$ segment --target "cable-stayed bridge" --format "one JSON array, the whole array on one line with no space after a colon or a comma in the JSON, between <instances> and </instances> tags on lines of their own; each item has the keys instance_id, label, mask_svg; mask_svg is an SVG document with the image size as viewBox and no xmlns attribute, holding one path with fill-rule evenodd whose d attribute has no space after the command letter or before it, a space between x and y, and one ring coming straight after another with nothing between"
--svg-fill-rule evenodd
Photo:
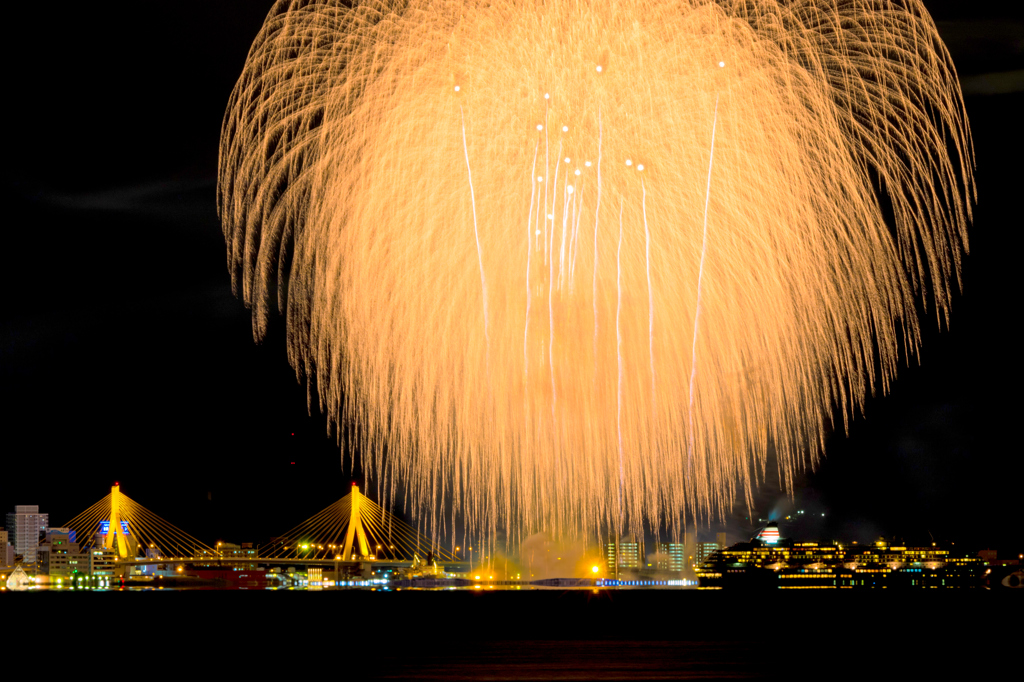
<instances>
[{"instance_id":1,"label":"cable-stayed bridge","mask_svg":"<svg viewBox=\"0 0 1024 682\"><path fill-rule=\"evenodd\" d=\"M371 564L375 567L409 567L429 557L446 564L458 563L457 557L417 530L361 493L356 484L347 495L259 549L255 554L241 554L208 545L143 506L120 491L116 483L110 493L65 524L75 535L83 550L102 547L115 552L120 565L168 564L200 562L206 564L229 565L233 564L350 566Z\"/></svg>"},{"instance_id":2,"label":"cable-stayed bridge","mask_svg":"<svg viewBox=\"0 0 1024 682\"><path fill-rule=\"evenodd\" d=\"M309 519L301 523L261 549L261 556L268 559L285 558L307 560L349 561L366 560L398 562L411 561L415 555L422 557L430 553L442 561L456 561L455 557L408 524L389 512L361 493L357 485L353 485L351 492Z\"/></svg>"},{"instance_id":3,"label":"cable-stayed bridge","mask_svg":"<svg viewBox=\"0 0 1024 682\"><path fill-rule=\"evenodd\" d=\"M120 485L114 484L110 493L68 522L64 525L73 531L83 549L101 546L110 549L115 549L120 559L137 558L141 552L144 557L155 559L178 558L215 558L217 550L192 536L139 504L120 491Z\"/></svg>"}]
</instances>

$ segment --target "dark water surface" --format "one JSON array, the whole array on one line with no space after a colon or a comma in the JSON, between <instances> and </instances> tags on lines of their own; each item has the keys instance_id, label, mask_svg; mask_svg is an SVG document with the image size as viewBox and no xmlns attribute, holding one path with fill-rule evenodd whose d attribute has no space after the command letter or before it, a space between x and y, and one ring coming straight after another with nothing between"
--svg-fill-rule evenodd
<instances>
[{"instance_id":1,"label":"dark water surface","mask_svg":"<svg viewBox=\"0 0 1024 682\"><path fill-rule=\"evenodd\" d=\"M1021 644L1021 618L1024 596L1016 591L851 592L731 593L688 590L439 592L295 591L272 592L192 591L0 594L0 608L9 622L20 622L40 633L53 632L57 613L76 621L113 622L134 643L119 654L142 663L171 655L197 661L214 656L220 665L252 668L296 665L312 675L334 671L342 679L520 680L601 680L727 678L842 678L861 672L874 679L890 679L899 674L946 676L956 669L971 669L974 675L1002 674Z\"/></svg>"}]
</instances>

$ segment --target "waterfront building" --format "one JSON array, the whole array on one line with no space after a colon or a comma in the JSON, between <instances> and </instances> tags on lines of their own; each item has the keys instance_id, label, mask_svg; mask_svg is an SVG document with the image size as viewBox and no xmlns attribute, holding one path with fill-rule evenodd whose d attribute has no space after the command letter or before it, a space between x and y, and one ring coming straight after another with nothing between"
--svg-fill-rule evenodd
<instances>
[{"instance_id":1,"label":"waterfront building","mask_svg":"<svg viewBox=\"0 0 1024 682\"><path fill-rule=\"evenodd\" d=\"M93 547L89 552L88 574L95 576L114 576L117 572L118 551L114 548L107 548L101 546Z\"/></svg>"},{"instance_id":2,"label":"waterfront building","mask_svg":"<svg viewBox=\"0 0 1024 682\"><path fill-rule=\"evenodd\" d=\"M641 570L645 565L645 555L643 542L631 534L604 544L606 567L609 575L614 576L624 570L634 572Z\"/></svg>"},{"instance_id":3,"label":"waterfront building","mask_svg":"<svg viewBox=\"0 0 1024 682\"><path fill-rule=\"evenodd\" d=\"M247 543L237 544L225 542L218 542L217 546L219 554L222 558L245 559L250 559L254 560L258 558L258 552L254 547L253 543Z\"/></svg>"},{"instance_id":4,"label":"waterfront building","mask_svg":"<svg viewBox=\"0 0 1024 682\"><path fill-rule=\"evenodd\" d=\"M15 591L21 591L30 589L33 581L26 573L21 565L15 567L6 580L6 588Z\"/></svg>"},{"instance_id":5,"label":"waterfront building","mask_svg":"<svg viewBox=\"0 0 1024 682\"><path fill-rule=\"evenodd\" d=\"M45 539L39 546L37 552L37 573L54 577L67 577L75 574L88 572L90 558L88 552L83 552L79 545L75 540L74 531L68 528L49 528L46 533Z\"/></svg>"},{"instance_id":6,"label":"waterfront building","mask_svg":"<svg viewBox=\"0 0 1024 682\"><path fill-rule=\"evenodd\" d=\"M41 537L48 525L48 514L39 512L39 505L16 505L15 512L6 514L6 525L9 536L9 541L13 545L15 553L22 555L24 564L34 564L36 560L36 553Z\"/></svg>"},{"instance_id":7,"label":"waterfront building","mask_svg":"<svg viewBox=\"0 0 1024 682\"><path fill-rule=\"evenodd\" d=\"M10 545L8 537L8 532L4 529L0 529L0 568L13 566L15 552L13 546Z\"/></svg>"},{"instance_id":8,"label":"waterfront building","mask_svg":"<svg viewBox=\"0 0 1024 682\"><path fill-rule=\"evenodd\" d=\"M978 556L957 555L943 547L916 547L894 546L882 541L869 545L781 541L771 544L755 539L719 551L702 562L697 571L701 588L744 587L791 589L932 588L978 586L984 572L984 561Z\"/></svg>"},{"instance_id":9,"label":"waterfront building","mask_svg":"<svg viewBox=\"0 0 1024 682\"><path fill-rule=\"evenodd\" d=\"M718 542L697 542L695 548L696 552L695 553L696 565L699 566L705 562L714 552L722 548Z\"/></svg>"},{"instance_id":10,"label":"waterfront building","mask_svg":"<svg viewBox=\"0 0 1024 682\"><path fill-rule=\"evenodd\" d=\"M681 572L685 570L686 566L686 558L685 543L677 542L658 542L658 553L660 557L657 562L656 569L664 571Z\"/></svg>"}]
</instances>

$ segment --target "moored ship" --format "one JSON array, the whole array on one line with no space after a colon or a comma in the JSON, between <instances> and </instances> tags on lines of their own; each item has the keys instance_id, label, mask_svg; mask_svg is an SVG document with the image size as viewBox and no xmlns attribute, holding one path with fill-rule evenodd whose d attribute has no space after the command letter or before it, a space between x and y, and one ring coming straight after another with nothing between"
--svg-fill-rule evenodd
<instances>
[{"instance_id":1,"label":"moored ship","mask_svg":"<svg viewBox=\"0 0 1024 682\"><path fill-rule=\"evenodd\" d=\"M982 588L986 567L982 558L955 554L944 546L914 547L893 545L881 540L871 545L805 542L799 543L779 538L777 525L771 523L754 538L714 552L696 570L701 589L915 589Z\"/></svg>"}]
</instances>

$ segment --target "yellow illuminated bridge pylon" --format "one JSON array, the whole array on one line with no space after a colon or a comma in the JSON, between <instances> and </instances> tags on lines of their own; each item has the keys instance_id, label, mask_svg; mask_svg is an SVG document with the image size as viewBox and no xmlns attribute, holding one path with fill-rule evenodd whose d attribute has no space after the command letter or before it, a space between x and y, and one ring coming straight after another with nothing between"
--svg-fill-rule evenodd
<instances>
[{"instance_id":1,"label":"yellow illuminated bridge pylon","mask_svg":"<svg viewBox=\"0 0 1024 682\"><path fill-rule=\"evenodd\" d=\"M368 559L391 561L411 561L416 554L422 558L431 552L441 561L456 561L454 556L411 526L384 509L360 492L359 487L354 483L350 493L312 517L260 549L260 559L289 558L322 561L357 561Z\"/></svg>"},{"instance_id":2,"label":"yellow illuminated bridge pylon","mask_svg":"<svg viewBox=\"0 0 1024 682\"><path fill-rule=\"evenodd\" d=\"M217 551L139 504L120 491L119 485L115 484L108 495L65 524L74 532L81 547L102 547L115 550L121 559L132 559L141 556L152 558L211 558L217 556Z\"/></svg>"}]
</instances>

